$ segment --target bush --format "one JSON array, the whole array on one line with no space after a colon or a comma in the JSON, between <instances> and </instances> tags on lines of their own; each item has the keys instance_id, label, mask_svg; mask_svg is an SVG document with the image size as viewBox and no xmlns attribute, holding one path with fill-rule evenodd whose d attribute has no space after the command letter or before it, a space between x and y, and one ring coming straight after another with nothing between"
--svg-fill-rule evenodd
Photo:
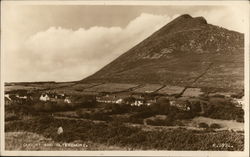
<instances>
[{"instance_id":1,"label":"bush","mask_svg":"<svg viewBox=\"0 0 250 157\"><path fill-rule=\"evenodd\" d=\"M193 101L192 103L191 101L190 107L193 112L198 112L196 113L201 112L201 105L200 101Z\"/></svg>"},{"instance_id":2,"label":"bush","mask_svg":"<svg viewBox=\"0 0 250 157\"><path fill-rule=\"evenodd\" d=\"M147 119L146 121L148 125L159 126L172 126L173 125L173 121L168 118L164 119L153 119L155 120Z\"/></svg>"},{"instance_id":3,"label":"bush","mask_svg":"<svg viewBox=\"0 0 250 157\"><path fill-rule=\"evenodd\" d=\"M150 130L145 131L137 127L130 127L125 125L118 122L110 123L106 124L102 123L94 123L90 121L73 120L65 119L58 119L54 120L49 117L45 118L39 118L30 120L22 121L16 121L12 123L6 123L5 132L16 131L25 131L34 132L57 141L61 141L70 142L76 140L81 140L94 142L96 143L119 146L125 148L132 148L138 150L227 150L231 151L233 150L237 150L244 151L244 135L233 132L225 131L216 132L212 134L209 130L202 131L200 130L176 129L169 129L160 131L158 130ZM215 144L224 143L228 143L234 147L213 147L214 142ZM57 133L57 127L62 126L64 130L63 134L59 135Z\"/></svg>"},{"instance_id":4,"label":"bush","mask_svg":"<svg viewBox=\"0 0 250 157\"><path fill-rule=\"evenodd\" d=\"M79 109L77 112L76 110L76 115L77 113L78 117L86 119L89 119L90 118L90 114L85 112L81 112Z\"/></svg>"},{"instance_id":5,"label":"bush","mask_svg":"<svg viewBox=\"0 0 250 157\"><path fill-rule=\"evenodd\" d=\"M15 115L13 115L5 117L5 121L10 121L17 120L21 119L19 117Z\"/></svg>"},{"instance_id":6,"label":"bush","mask_svg":"<svg viewBox=\"0 0 250 157\"><path fill-rule=\"evenodd\" d=\"M129 122L137 124L143 124L143 119L141 118L130 117L129 120Z\"/></svg>"},{"instance_id":7,"label":"bush","mask_svg":"<svg viewBox=\"0 0 250 157\"><path fill-rule=\"evenodd\" d=\"M209 128L208 124L203 122L201 123L200 123L197 125L201 128Z\"/></svg>"},{"instance_id":8,"label":"bush","mask_svg":"<svg viewBox=\"0 0 250 157\"><path fill-rule=\"evenodd\" d=\"M111 121L113 119L108 115L107 115L100 113L92 113L94 114L90 114L89 117L90 119L95 120L107 121Z\"/></svg>"},{"instance_id":9,"label":"bush","mask_svg":"<svg viewBox=\"0 0 250 157\"><path fill-rule=\"evenodd\" d=\"M142 119L150 117L155 115L155 112L150 110L146 111L139 112L133 115L132 117L137 118L144 118Z\"/></svg>"},{"instance_id":10,"label":"bush","mask_svg":"<svg viewBox=\"0 0 250 157\"><path fill-rule=\"evenodd\" d=\"M170 101L166 98L161 98L156 101L158 102L152 105L151 106L152 110L156 113L161 114L168 114L170 110Z\"/></svg>"},{"instance_id":11,"label":"bush","mask_svg":"<svg viewBox=\"0 0 250 157\"><path fill-rule=\"evenodd\" d=\"M128 105L124 104L112 104L107 106L110 106L105 109L111 109L112 110L110 114L120 114L129 112L131 109L132 108Z\"/></svg>"},{"instance_id":12,"label":"bush","mask_svg":"<svg viewBox=\"0 0 250 157\"><path fill-rule=\"evenodd\" d=\"M185 112L187 111L183 112L176 113L175 118L178 119L190 119L195 117L195 114L192 112Z\"/></svg>"},{"instance_id":13,"label":"bush","mask_svg":"<svg viewBox=\"0 0 250 157\"><path fill-rule=\"evenodd\" d=\"M235 107L233 103L228 100L224 100L220 98L215 98L217 99L212 98L214 99L210 99L209 105L205 108L204 109L204 116L217 119L231 120L235 120L239 122L244 122L244 110L241 108Z\"/></svg>"},{"instance_id":14,"label":"bush","mask_svg":"<svg viewBox=\"0 0 250 157\"><path fill-rule=\"evenodd\" d=\"M216 123L212 123L210 126L210 128L212 128L216 129L221 128L221 125L220 125Z\"/></svg>"}]
</instances>

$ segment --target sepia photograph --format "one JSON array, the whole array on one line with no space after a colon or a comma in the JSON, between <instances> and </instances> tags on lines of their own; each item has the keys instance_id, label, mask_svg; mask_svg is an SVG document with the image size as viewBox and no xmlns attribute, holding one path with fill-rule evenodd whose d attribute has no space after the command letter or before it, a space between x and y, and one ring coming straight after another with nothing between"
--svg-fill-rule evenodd
<instances>
[{"instance_id":1,"label":"sepia photograph","mask_svg":"<svg viewBox=\"0 0 250 157\"><path fill-rule=\"evenodd\" d=\"M43 152L52 155L66 155L71 152L77 155L136 155L152 156L156 155L189 156L232 156L247 157L249 153L249 8L249 1L211 1L91 1L1 1L1 155L39 155Z\"/></svg>"}]
</instances>

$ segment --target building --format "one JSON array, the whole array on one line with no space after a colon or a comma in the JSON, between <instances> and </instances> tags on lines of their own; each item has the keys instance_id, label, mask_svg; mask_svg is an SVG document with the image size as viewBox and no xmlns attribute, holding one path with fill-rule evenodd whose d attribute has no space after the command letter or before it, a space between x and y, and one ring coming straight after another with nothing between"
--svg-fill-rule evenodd
<instances>
[{"instance_id":1,"label":"building","mask_svg":"<svg viewBox=\"0 0 250 157\"><path fill-rule=\"evenodd\" d=\"M117 104L122 104L124 102L123 99L122 100L121 98L117 100L116 103Z\"/></svg>"},{"instance_id":2,"label":"building","mask_svg":"<svg viewBox=\"0 0 250 157\"><path fill-rule=\"evenodd\" d=\"M9 94L5 94L5 105L10 105L12 101L10 97L9 98Z\"/></svg>"},{"instance_id":3,"label":"building","mask_svg":"<svg viewBox=\"0 0 250 157\"><path fill-rule=\"evenodd\" d=\"M50 99L51 98L47 95L49 94L42 94L39 99L41 101L49 101Z\"/></svg>"},{"instance_id":4,"label":"building","mask_svg":"<svg viewBox=\"0 0 250 157\"><path fill-rule=\"evenodd\" d=\"M27 96L19 96L17 93L16 97L20 99L27 99Z\"/></svg>"},{"instance_id":5,"label":"building","mask_svg":"<svg viewBox=\"0 0 250 157\"><path fill-rule=\"evenodd\" d=\"M233 104L234 102L236 107L240 107L244 109L245 104L244 95L243 97L239 99L237 98L233 98Z\"/></svg>"},{"instance_id":6,"label":"building","mask_svg":"<svg viewBox=\"0 0 250 157\"><path fill-rule=\"evenodd\" d=\"M72 103L72 102L69 97L66 97L64 100L64 102L69 104Z\"/></svg>"},{"instance_id":7,"label":"building","mask_svg":"<svg viewBox=\"0 0 250 157\"><path fill-rule=\"evenodd\" d=\"M149 99L145 101L145 103L148 107L149 106L156 103L157 102L156 99Z\"/></svg>"},{"instance_id":8,"label":"building","mask_svg":"<svg viewBox=\"0 0 250 157\"><path fill-rule=\"evenodd\" d=\"M185 111L189 111L191 108L189 103L187 102L189 101L177 100L171 100L170 102L170 106L173 106L179 109L180 110Z\"/></svg>"},{"instance_id":9,"label":"building","mask_svg":"<svg viewBox=\"0 0 250 157\"><path fill-rule=\"evenodd\" d=\"M118 99L121 99L114 96L111 96L107 95L105 96L99 97L101 96L97 97L96 96L96 100L97 102L106 103L114 103L114 104L118 102L120 102L120 100Z\"/></svg>"},{"instance_id":10,"label":"building","mask_svg":"<svg viewBox=\"0 0 250 157\"><path fill-rule=\"evenodd\" d=\"M131 103L131 106L140 106L144 105L144 101L142 100L135 100L135 102Z\"/></svg>"}]
</instances>

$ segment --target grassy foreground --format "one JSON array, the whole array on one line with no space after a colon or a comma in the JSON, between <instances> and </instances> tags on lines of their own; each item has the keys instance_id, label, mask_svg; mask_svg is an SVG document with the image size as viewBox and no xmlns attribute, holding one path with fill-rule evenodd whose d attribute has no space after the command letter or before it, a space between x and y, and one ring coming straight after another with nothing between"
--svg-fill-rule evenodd
<instances>
[{"instance_id":1,"label":"grassy foreground","mask_svg":"<svg viewBox=\"0 0 250 157\"><path fill-rule=\"evenodd\" d=\"M84 120L58 119L51 117L45 117L41 118L37 118L23 121L13 121L5 124L5 132L24 132L22 131L32 132L41 135L46 138L49 138L56 142L69 142L80 141L84 143L91 141L92 142L116 148L129 148L129 150L228 150L233 151L237 150L242 151L244 150L244 136L242 133L226 131L215 132L212 130L197 131L178 128L179 129L144 131L140 128L136 127L129 127L118 122L106 123L101 122L97 123L92 121ZM62 126L64 130L63 134L57 136L57 127ZM90 149L93 150L100 150L98 147ZM31 138L28 135L27 138Z\"/></svg>"}]
</instances>

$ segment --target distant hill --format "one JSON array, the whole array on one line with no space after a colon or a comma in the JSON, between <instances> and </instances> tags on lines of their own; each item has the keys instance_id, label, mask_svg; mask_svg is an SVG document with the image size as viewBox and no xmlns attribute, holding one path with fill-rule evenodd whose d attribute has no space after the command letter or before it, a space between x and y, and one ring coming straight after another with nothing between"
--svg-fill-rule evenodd
<instances>
[{"instance_id":1,"label":"distant hill","mask_svg":"<svg viewBox=\"0 0 250 157\"><path fill-rule=\"evenodd\" d=\"M244 35L240 33L206 23L208 22L202 17L198 17L194 18L186 14L178 17L129 50L107 65L94 74L80 81L83 82L104 82L127 83L157 83L161 84L185 86L208 87L226 88L235 89L243 89L244 85Z\"/></svg>"}]
</instances>

